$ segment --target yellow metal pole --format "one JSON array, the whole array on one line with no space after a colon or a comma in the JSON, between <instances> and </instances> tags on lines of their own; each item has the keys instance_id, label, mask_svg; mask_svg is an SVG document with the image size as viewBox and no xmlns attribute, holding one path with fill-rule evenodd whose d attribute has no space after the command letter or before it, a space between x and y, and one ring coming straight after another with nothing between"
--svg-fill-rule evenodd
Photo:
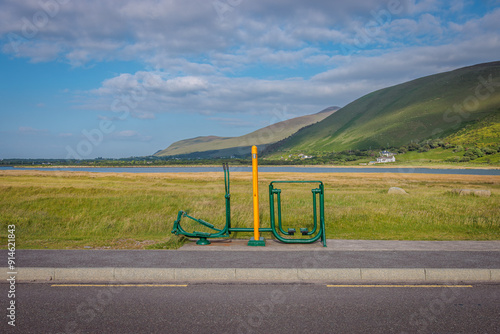
<instances>
[{"instance_id":1,"label":"yellow metal pole","mask_svg":"<svg viewBox=\"0 0 500 334\"><path fill-rule=\"evenodd\" d=\"M248 245L251 246L265 246L265 239L260 237L259 228L259 208L258 185L258 154L256 146L252 146L252 151L251 149L252 157L252 165L253 187L253 200L254 222L254 237L249 240Z\"/></svg>"},{"instance_id":2,"label":"yellow metal pole","mask_svg":"<svg viewBox=\"0 0 500 334\"><path fill-rule=\"evenodd\" d=\"M251 149L252 157L252 165L253 187L253 196L254 230L254 240L256 241L260 240L259 227L259 209L258 186L258 152L256 146L252 146L252 151Z\"/></svg>"}]
</instances>

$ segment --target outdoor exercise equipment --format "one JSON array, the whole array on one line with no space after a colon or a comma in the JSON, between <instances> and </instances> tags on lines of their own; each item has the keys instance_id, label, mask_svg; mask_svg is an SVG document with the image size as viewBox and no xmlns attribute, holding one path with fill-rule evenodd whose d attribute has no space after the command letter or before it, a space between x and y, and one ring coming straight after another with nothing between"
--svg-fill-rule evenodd
<instances>
[{"instance_id":1,"label":"outdoor exercise equipment","mask_svg":"<svg viewBox=\"0 0 500 334\"><path fill-rule=\"evenodd\" d=\"M325 221L324 218L324 184L320 181L272 181L269 186L270 219L270 223L273 234L277 239L285 243L311 243L316 241L321 238L325 247L326 247ZM307 228L300 228L300 231L303 236L314 236L306 239L297 239L282 237L281 235L293 236L296 232L296 228L290 228L286 231L282 228L281 201L281 190L274 187L275 184L287 184L307 184L305 183L317 184L317 187L311 190L313 197L313 228L310 232ZM275 221L276 217L275 211L277 211L278 221L278 229L280 233L277 234ZM319 201L319 227L318 224L318 199ZM274 199L276 195L276 206Z\"/></svg>"},{"instance_id":2,"label":"outdoor exercise equipment","mask_svg":"<svg viewBox=\"0 0 500 334\"><path fill-rule=\"evenodd\" d=\"M261 232L271 232L276 239L284 243L292 243L303 244L312 243L321 239L324 247L326 247L326 239L324 209L324 184L320 181L272 181L269 185L270 227L264 228L259 226L258 180L257 147L253 146L252 151L253 197L254 228L231 227L230 182L229 167L227 163L223 164L225 191L225 215L226 221L225 226L221 229L217 228L212 224L204 220L190 216L186 211L180 210L174 223L172 233L179 235L183 235L190 238L199 238L197 245L210 245L208 238L220 238L229 237L232 232L249 232L254 234L247 244L250 246L265 246L265 239L259 236ZM311 230L307 228L299 228L302 236L298 238L293 237L296 232L296 228L288 228L285 232L282 222L281 189L275 188L279 184L313 184L317 186L311 190L313 199L313 226ZM184 217L203 225L214 232L204 232L198 231L188 232L181 225L181 221ZM276 223L276 213L278 218Z\"/></svg>"}]
</instances>

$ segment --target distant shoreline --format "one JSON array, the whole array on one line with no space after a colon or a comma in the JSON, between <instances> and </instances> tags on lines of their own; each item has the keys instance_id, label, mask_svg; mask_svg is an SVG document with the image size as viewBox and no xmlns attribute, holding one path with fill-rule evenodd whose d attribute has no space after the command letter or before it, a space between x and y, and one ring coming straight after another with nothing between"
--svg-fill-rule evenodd
<instances>
[{"instance_id":1,"label":"distant shoreline","mask_svg":"<svg viewBox=\"0 0 500 334\"><path fill-rule=\"evenodd\" d=\"M413 168L436 169L470 169L493 170L499 170L500 166L454 166L446 165L442 166L436 165L403 165L381 164L376 165L353 165L349 166L341 165L259 165L259 168L283 168L287 167L292 168L365 168L373 169L390 168L403 168L408 169ZM222 166L218 165L185 165L163 166L92 166L70 165L61 166L53 165L43 165L25 166L21 165L13 166L4 166L4 168L25 168L29 169L52 168L58 168L62 169L71 168L128 168L132 169L137 168L216 168ZM231 167L240 168L251 168L251 165L239 165Z\"/></svg>"}]
</instances>

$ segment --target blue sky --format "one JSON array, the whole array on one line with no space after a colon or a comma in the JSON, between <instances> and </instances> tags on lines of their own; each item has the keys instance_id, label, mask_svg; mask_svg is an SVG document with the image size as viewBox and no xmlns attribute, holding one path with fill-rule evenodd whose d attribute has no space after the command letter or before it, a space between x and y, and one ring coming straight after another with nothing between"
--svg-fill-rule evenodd
<instances>
[{"instance_id":1,"label":"blue sky","mask_svg":"<svg viewBox=\"0 0 500 334\"><path fill-rule=\"evenodd\" d=\"M238 136L278 121L319 111L330 106L343 106L372 91L427 75L485 62L500 60L500 0L469 1L413 0L354 0L348 1L300 0L147 0L143 1L111 0L1 0L0 9L0 158L80 158L145 156L165 148L175 141L203 135Z\"/></svg>"}]
</instances>

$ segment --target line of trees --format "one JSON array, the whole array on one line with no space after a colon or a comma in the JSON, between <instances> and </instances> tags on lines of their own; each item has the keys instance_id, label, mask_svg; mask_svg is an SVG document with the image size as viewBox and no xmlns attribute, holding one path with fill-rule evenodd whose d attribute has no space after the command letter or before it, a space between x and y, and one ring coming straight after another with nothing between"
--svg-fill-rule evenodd
<instances>
[{"instance_id":1,"label":"line of trees","mask_svg":"<svg viewBox=\"0 0 500 334\"><path fill-rule=\"evenodd\" d=\"M261 154L260 165L311 165L334 164L346 164L358 161L375 160L381 150L387 150L394 153L401 154L414 151L422 153L438 148L451 149L458 155L444 160L448 162L468 162L488 155L492 155L500 152L500 145L496 144L481 148L475 147L466 147L449 143L439 139L409 143L398 148L392 147L384 147L376 149L362 150L350 150L335 152L299 152L292 153L287 151L279 152L265 149ZM132 157L120 159L109 159L101 158L81 160L69 159L0 159L0 166L70 166L93 167L123 167L146 166L171 166L194 165L218 165L228 161L233 165L251 165L251 157L245 158L207 158L203 159L195 158L145 156L143 157ZM273 152L275 158L266 157L266 153ZM282 153L280 157L276 158L276 153ZM305 153L308 157L304 158Z\"/></svg>"}]
</instances>

